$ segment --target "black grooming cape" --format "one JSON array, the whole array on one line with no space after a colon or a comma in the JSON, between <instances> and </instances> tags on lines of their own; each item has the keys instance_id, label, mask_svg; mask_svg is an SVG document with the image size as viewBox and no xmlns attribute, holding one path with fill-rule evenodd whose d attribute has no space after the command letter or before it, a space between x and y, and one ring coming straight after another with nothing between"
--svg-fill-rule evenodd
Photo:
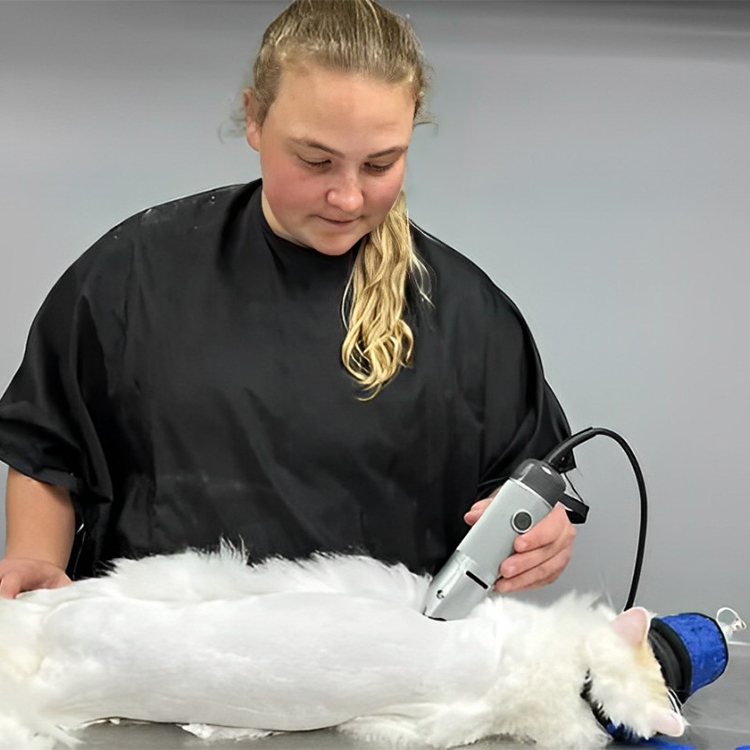
<instances>
[{"instance_id":1,"label":"black grooming cape","mask_svg":"<svg viewBox=\"0 0 750 750\"><path fill-rule=\"evenodd\" d=\"M190 196L138 213L106 234L70 267L51 291L33 323L22 363L0 403L0 459L24 474L71 491L82 524L71 564L77 576L90 574L111 558L218 546L220 539L244 542L253 560L276 554L298 558L317 550L364 552L380 559L402 561L413 569L436 571L467 531L462 515L474 501L504 480L523 457L542 457L569 432L566 418L545 379L532 336L515 306L470 260L413 226L416 249L430 270L432 309L410 289L408 318L416 336L415 361L369 402L342 365L342 296L357 249L333 258L274 236L262 213L260 181Z\"/></svg>"}]
</instances>

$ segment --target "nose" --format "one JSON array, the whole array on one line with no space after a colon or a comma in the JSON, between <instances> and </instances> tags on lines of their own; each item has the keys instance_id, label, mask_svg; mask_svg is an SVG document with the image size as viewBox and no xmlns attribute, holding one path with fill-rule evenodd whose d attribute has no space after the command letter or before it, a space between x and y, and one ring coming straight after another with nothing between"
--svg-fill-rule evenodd
<instances>
[{"instance_id":1,"label":"nose","mask_svg":"<svg viewBox=\"0 0 750 750\"><path fill-rule=\"evenodd\" d=\"M362 189L356 176L346 174L339 177L329 188L327 194L327 201L329 205L348 215L356 215L361 211L364 200Z\"/></svg>"}]
</instances>

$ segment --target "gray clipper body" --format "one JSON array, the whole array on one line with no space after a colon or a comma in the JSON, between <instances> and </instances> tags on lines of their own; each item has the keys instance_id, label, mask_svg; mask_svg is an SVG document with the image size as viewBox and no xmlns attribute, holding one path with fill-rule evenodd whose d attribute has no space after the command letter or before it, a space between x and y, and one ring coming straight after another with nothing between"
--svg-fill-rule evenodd
<instances>
[{"instance_id":1,"label":"gray clipper body","mask_svg":"<svg viewBox=\"0 0 750 750\"><path fill-rule=\"evenodd\" d=\"M489 593L498 577L498 569L503 560L512 554L515 539L529 530L549 513L556 503L564 498L566 482L559 473L542 461L530 459L521 464L501 487L492 501L475 525L470 529L453 554L433 579L427 593L424 614L434 619L450 620L463 618Z\"/></svg>"}]
</instances>

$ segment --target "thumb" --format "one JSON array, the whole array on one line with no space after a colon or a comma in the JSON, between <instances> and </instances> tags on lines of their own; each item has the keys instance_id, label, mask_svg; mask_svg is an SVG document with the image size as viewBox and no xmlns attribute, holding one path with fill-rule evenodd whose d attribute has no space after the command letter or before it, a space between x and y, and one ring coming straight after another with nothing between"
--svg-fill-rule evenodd
<instances>
[{"instance_id":1,"label":"thumb","mask_svg":"<svg viewBox=\"0 0 750 750\"><path fill-rule=\"evenodd\" d=\"M72 584L72 580L63 572L58 576L54 580L50 585L49 588L59 588L67 586Z\"/></svg>"},{"instance_id":2,"label":"thumb","mask_svg":"<svg viewBox=\"0 0 750 750\"><path fill-rule=\"evenodd\" d=\"M0 581L0 597L8 599L14 599L20 592L20 580L17 574L11 573L7 573Z\"/></svg>"}]
</instances>

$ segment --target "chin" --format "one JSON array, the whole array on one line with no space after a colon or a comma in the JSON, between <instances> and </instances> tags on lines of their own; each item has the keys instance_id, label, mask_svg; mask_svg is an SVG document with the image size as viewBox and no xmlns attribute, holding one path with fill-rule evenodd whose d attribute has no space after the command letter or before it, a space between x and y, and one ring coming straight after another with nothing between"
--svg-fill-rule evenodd
<instances>
[{"instance_id":1,"label":"chin","mask_svg":"<svg viewBox=\"0 0 750 750\"><path fill-rule=\"evenodd\" d=\"M338 256L346 253L364 237L366 233L360 231L352 234L326 235L317 235L311 236L306 239L304 244L314 249L322 254L332 256Z\"/></svg>"},{"instance_id":2,"label":"chin","mask_svg":"<svg viewBox=\"0 0 750 750\"><path fill-rule=\"evenodd\" d=\"M351 247L356 244L358 240L356 239L344 244L338 243L332 244L328 244L324 242L317 243L311 247L323 255L334 256L341 256L348 252Z\"/></svg>"}]
</instances>

